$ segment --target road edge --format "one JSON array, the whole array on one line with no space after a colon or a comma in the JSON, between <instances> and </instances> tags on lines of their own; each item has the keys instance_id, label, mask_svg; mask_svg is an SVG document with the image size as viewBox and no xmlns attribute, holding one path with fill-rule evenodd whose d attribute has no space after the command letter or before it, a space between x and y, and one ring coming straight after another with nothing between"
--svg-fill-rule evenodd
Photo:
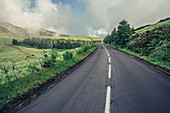
<instances>
[{"instance_id":1,"label":"road edge","mask_svg":"<svg viewBox=\"0 0 170 113\"><path fill-rule=\"evenodd\" d=\"M15 100L14 100L3 106L0 110L1 113L13 113L21 109L25 106L32 102L34 100L44 92L49 88L47 87L49 87L55 83L57 84L65 78L73 71L76 69L87 60L95 53L98 48L100 44L92 51L92 52L79 61L73 65L67 68L67 69L51 78L39 85L39 87L34 88L26 92L20 96Z\"/></svg>"},{"instance_id":2,"label":"road edge","mask_svg":"<svg viewBox=\"0 0 170 113\"><path fill-rule=\"evenodd\" d=\"M150 63L150 62L143 59L134 55L127 52L121 50L113 47L110 45L105 44L108 46L123 53L138 60L139 61L140 61L147 65L153 69L167 76L168 77L170 77L170 70L155 64Z\"/></svg>"}]
</instances>

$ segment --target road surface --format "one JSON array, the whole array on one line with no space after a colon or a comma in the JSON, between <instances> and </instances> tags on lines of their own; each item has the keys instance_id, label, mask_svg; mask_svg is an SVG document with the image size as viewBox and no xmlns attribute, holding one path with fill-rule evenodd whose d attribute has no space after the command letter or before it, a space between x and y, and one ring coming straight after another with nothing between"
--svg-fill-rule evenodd
<instances>
[{"instance_id":1,"label":"road surface","mask_svg":"<svg viewBox=\"0 0 170 113\"><path fill-rule=\"evenodd\" d=\"M170 80L166 77L157 72L148 66L135 59L109 47L101 44L95 53L90 58L71 73L64 79L52 88L45 92L31 103L23 108L17 113L170 113Z\"/></svg>"}]
</instances>

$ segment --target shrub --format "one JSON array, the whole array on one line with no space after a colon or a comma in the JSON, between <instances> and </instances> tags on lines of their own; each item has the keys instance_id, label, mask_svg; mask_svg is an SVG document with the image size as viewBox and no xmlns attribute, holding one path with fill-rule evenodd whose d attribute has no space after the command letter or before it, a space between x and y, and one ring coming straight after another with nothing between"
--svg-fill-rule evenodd
<instances>
[{"instance_id":1,"label":"shrub","mask_svg":"<svg viewBox=\"0 0 170 113\"><path fill-rule=\"evenodd\" d=\"M41 66L43 67L47 67L48 68L54 65L56 61L56 58L58 55L57 51L52 50L50 54L51 54L51 57L48 57L47 53L44 54L45 59L43 59L43 63L45 63Z\"/></svg>"},{"instance_id":2,"label":"shrub","mask_svg":"<svg viewBox=\"0 0 170 113\"><path fill-rule=\"evenodd\" d=\"M21 44L15 39L13 39L12 42L12 44L17 45Z\"/></svg>"},{"instance_id":3,"label":"shrub","mask_svg":"<svg viewBox=\"0 0 170 113\"><path fill-rule=\"evenodd\" d=\"M83 47L79 50L75 52L77 52L77 54L81 54L88 51L88 49L90 49L97 46L97 44L93 44L89 45L87 45L81 46Z\"/></svg>"},{"instance_id":4,"label":"shrub","mask_svg":"<svg viewBox=\"0 0 170 113\"><path fill-rule=\"evenodd\" d=\"M82 54L83 53L83 49L81 49L77 51L76 50L77 54Z\"/></svg>"},{"instance_id":5,"label":"shrub","mask_svg":"<svg viewBox=\"0 0 170 113\"><path fill-rule=\"evenodd\" d=\"M68 51L64 53L63 56L64 60L72 59L73 57L73 53L72 52L68 52Z\"/></svg>"}]
</instances>

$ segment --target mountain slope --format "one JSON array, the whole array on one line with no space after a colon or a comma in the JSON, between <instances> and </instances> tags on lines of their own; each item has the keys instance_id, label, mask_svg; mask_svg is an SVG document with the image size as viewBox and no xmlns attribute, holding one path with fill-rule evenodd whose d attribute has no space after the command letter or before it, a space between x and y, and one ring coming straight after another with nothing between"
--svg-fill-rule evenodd
<instances>
[{"instance_id":1,"label":"mountain slope","mask_svg":"<svg viewBox=\"0 0 170 113\"><path fill-rule=\"evenodd\" d=\"M7 29L1 26L0 27L0 35L2 36L6 35L7 36L13 36L16 35Z\"/></svg>"},{"instance_id":2,"label":"mountain slope","mask_svg":"<svg viewBox=\"0 0 170 113\"><path fill-rule=\"evenodd\" d=\"M14 34L20 36L28 36L29 35L27 31L28 30L26 30L22 28L6 22L1 22L0 25L1 26L7 29Z\"/></svg>"},{"instance_id":3,"label":"mountain slope","mask_svg":"<svg viewBox=\"0 0 170 113\"><path fill-rule=\"evenodd\" d=\"M160 21L155 24L151 25L148 25L142 26L136 29L136 33L142 33L148 31L150 31L156 28L160 28L158 27L163 26L170 25L170 19L168 16L168 18L160 20Z\"/></svg>"},{"instance_id":4,"label":"mountain slope","mask_svg":"<svg viewBox=\"0 0 170 113\"><path fill-rule=\"evenodd\" d=\"M34 30L31 28L25 28L19 27L9 23L5 22L0 22L0 35L3 36L10 36L8 35L13 36L59 36L61 35L56 32L44 29Z\"/></svg>"},{"instance_id":5,"label":"mountain slope","mask_svg":"<svg viewBox=\"0 0 170 113\"><path fill-rule=\"evenodd\" d=\"M162 22L158 22L158 23L144 28L136 31L136 34L131 36L127 44L126 48L140 55L140 56L144 56L152 62L157 64L160 65L167 67L169 70L170 68L170 21L169 19L167 20Z\"/></svg>"},{"instance_id":6,"label":"mountain slope","mask_svg":"<svg viewBox=\"0 0 170 113\"><path fill-rule=\"evenodd\" d=\"M150 25L146 25L138 28L134 31L136 32L130 36L126 32L126 30L124 31L121 30L123 29L117 29L119 30L114 29L111 35L106 36L106 37L104 40L104 42L109 44L119 49L127 52L137 56L147 61L160 67L160 65L163 69L168 70L170 71L170 18L166 18L166 19L161 20L155 24ZM123 39L122 35L120 35L124 33L126 33L125 35L127 36L127 37ZM124 41L124 43L120 43L120 39ZM121 26L119 25L119 27L123 27Z\"/></svg>"}]
</instances>

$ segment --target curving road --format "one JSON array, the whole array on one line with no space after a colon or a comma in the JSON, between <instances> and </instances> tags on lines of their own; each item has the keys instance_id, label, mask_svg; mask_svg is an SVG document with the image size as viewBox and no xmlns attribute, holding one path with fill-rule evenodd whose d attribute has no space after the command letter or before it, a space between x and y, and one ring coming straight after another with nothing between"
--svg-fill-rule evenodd
<instances>
[{"instance_id":1,"label":"curving road","mask_svg":"<svg viewBox=\"0 0 170 113\"><path fill-rule=\"evenodd\" d=\"M157 72L146 65L116 50L115 50L108 46L101 44L95 53L90 58L71 73L67 77L52 88L45 92L31 103L19 111L17 113L170 113L170 80L166 77Z\"/></svg>"}]
</instances>

